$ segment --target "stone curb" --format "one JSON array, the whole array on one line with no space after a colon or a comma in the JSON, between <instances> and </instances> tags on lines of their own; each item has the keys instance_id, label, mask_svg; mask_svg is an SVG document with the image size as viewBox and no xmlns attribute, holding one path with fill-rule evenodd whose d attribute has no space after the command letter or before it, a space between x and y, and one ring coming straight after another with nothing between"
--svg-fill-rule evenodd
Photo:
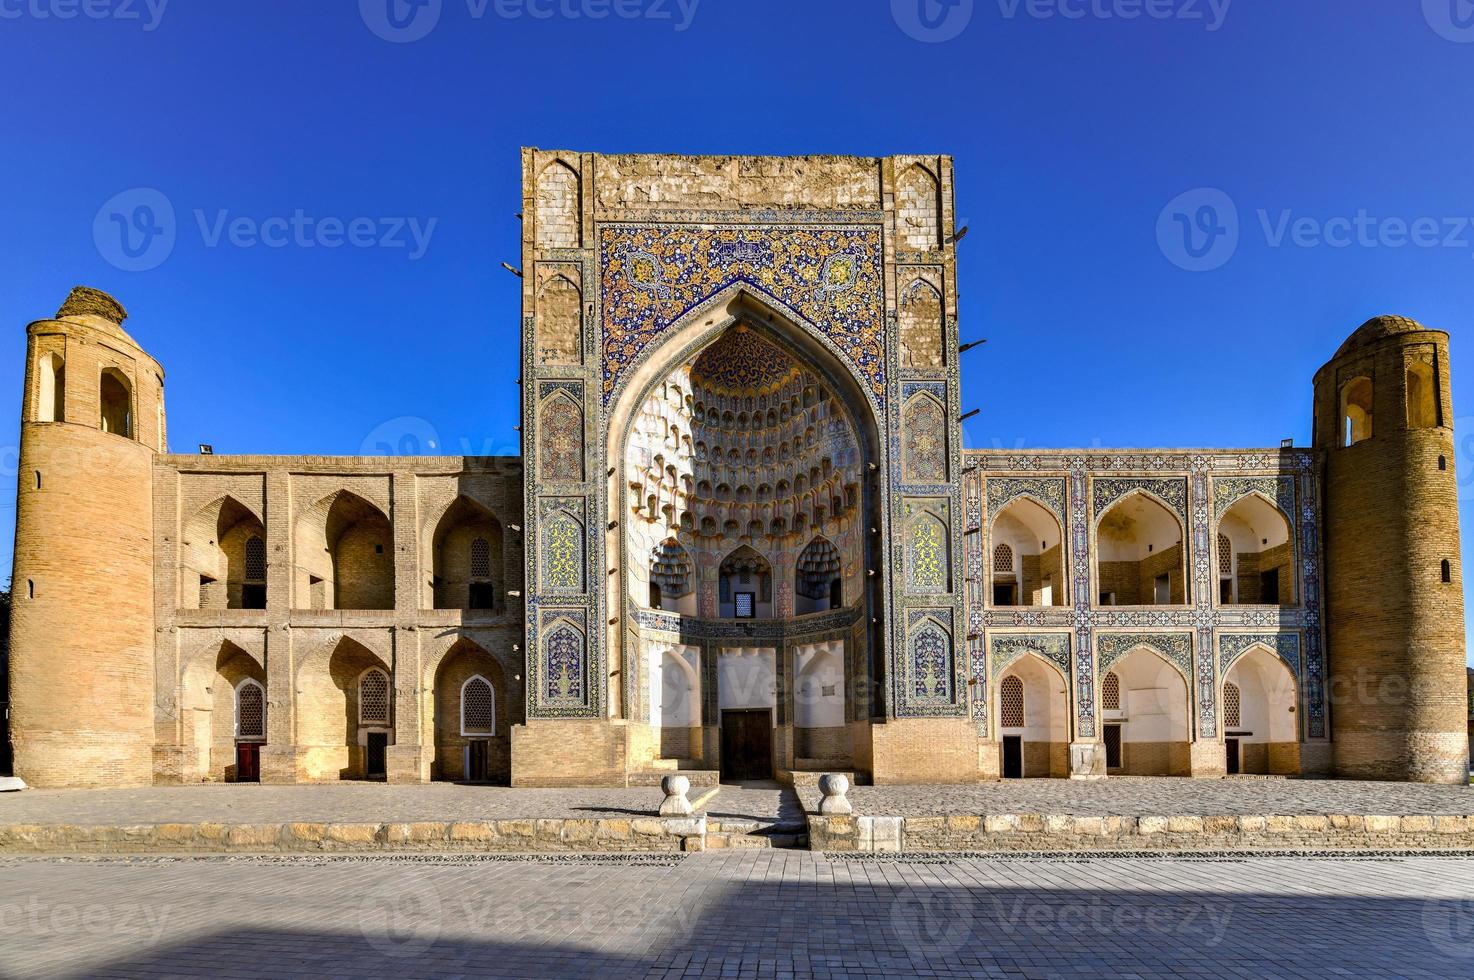
<instances>
[{"instance_id":1,"label":"stone curb","mask_svg":"<svg viewBox=\"0 0 1474 980\"><path fill-rule=\"evenodd\" d=\"M1021 813L1011 814L924 816L808 816L810 848L816 851L899 852L979 851L983 852L1141 850L1172 851L1227 850L1351 850L1460 851L1474 848L1474 817L1463 815L1337 815L1333 814L1251 815L1154 814L1133 816L1095 816Z\"/></svg>"},{"instance_id":2,"label":"stone curb","mask_svg":"<svg viewBox=\"0 0 1474 980\"><path fill-rule=\"evenodd\" d=\"M522 852L666 852L703 850L708 828L704 817L677 819L634 817L612 818L507 819L447 822L325 823L303 822L246 824L200 823L88 826L61 824L31 824L0 826L0 855L40 854L259 853Z\"/></svg>"}]
</instances>

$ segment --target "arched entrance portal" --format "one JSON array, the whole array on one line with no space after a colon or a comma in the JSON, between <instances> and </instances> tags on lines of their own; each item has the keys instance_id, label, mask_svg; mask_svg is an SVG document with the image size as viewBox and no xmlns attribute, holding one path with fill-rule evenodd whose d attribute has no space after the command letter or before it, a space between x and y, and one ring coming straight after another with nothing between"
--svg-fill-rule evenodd
<instances>
[{"instance_id":1,"label":"arched entrance portal","mask_svg":"<svg viewBox=\"0 0 1474 980\"><path fill-rule=\"evenodd\" d=\"M1299 772L1298 741L1296 718L1297 691L1294 677L1284 661L1261 646L1256 646L1234 661L1225 676L1223 694L1224 733L1228 774L1294 774Z\"/></svg>"},{"instance_id":2,"label":"arched entrance portal","mask_svg":"<svg viewBox=\"0 0 1474 980\"><path fill-rule=\"evenodd\" d=\"M1104 723L1108 773L1130 775L1191 775L1188 688L1182 673L1167 660L1146 647L1138 647L1113 663L1102 679L1102 713Z\"/></svg>"},{"instance_id":3,"label":"arched entrance portal","mask_svg":"<svg viewBox=\"0 0 1474 980\"><path fill-rule=\"evenodd\" d=\"M689 318L633 376L610 415L609 554L619 556L623 574L609 576L608 607L666 613L658 623L644 617L610 632L610 674L627 682L614 699L637 725L649 725L645 759L631 757L631 767L664 767L661 759L739 774L789 769L816 755L827 765L853 764L854 725L865 725L880 704L863 683L884 675L871 653L880 650L879 581L866 570L885 566L871 554L881 547L877 480L880 449L873 413L851 370L807 331L741 293L718 315ZM824 678L816 686L812 670L804 678L824 707L821 719L796 717L797 656L817 644L826 650ZM709 711L672 713L662 703L667 682L688 674L687 687L704 688L692 678L709 678L714 689L702 691ZM748 661L771 663L761 690L752 690L754 672L735 669ZM669 654L675 640L690 671L672 672ZM783 636L782 643L746 637Z\"/></svg>"},{"instance_id":4,"label":"arched entrance portal","mask_svg":"<svg viewBox=\"0 0 1474 980\"><path fill-rule=\"evenodd\" d=\"M1064 777L1069 776L1069 703L1066 680L1057 668L1032 654L1026 654L1008 666L999 682L995 702L998 706L998 729L1003 756L1000 771L1005 778Z\"/></svg>"}]
</instances>

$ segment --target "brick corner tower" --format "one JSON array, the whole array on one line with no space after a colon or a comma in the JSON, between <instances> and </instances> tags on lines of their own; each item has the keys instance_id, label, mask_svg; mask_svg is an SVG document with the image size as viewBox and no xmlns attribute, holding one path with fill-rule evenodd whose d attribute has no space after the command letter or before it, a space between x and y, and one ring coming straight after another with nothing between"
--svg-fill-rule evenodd
<instances>
[{"instance_id":1,"label":"brick corner tower","mask_svg":"<svg viewBox=\"0 0 1474 980\"><path fill-rule=\"evenodd\" d=\"M154 734L152 466L156 454L166 451L162 368L121 328L127 312L110 295L85 286L74 289L55 317L29 325L17 501L10 672L15 773L36 786L119 786L151 783Z\"/></svg>"},{"instance_id":2,"label":"brick corner tower","mask_svg":"<svg viewBox=\"0 0 1474 980\"><path fill-rule=\"evenodd\" d=\"M1403 317L1383 315L1359 327L1315 377L1315 444L1325 459L1327 619L1336 774L1344 777L1463 784L1468 772L1465 641L1448 335Z\"/></svg>"}]
</instances>

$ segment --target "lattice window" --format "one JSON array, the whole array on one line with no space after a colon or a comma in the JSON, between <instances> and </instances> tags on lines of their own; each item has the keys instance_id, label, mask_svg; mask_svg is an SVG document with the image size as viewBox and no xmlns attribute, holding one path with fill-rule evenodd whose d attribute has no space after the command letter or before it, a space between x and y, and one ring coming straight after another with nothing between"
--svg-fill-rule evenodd
<instances>
[{"instance_id":1,"label":"lattice window","mask_svg":"<svg viewBox=\"0 0 1474 980\"><path fill-rule=\"evenodd\" d=\"M470 578L475 579L487 579L491 577L491 562L489 542L483 538L478 538L472 541L470 551Z\"/></svg>"},{"instance_id":2,"label":"lattice window","mask_svg":"<svg viewBox=\"0 0 1474 980\"><path fill-rule=\"evenodd\" d=\"M1102 689L1102 704L1103 710L1112 711L1119 711L1121 707L1121 694L1119 676L1113 672L1108 672L1103 682Z\"/></svg>"},{"instance_id":3,"label":"lattice window","mask_svg":"<svg viewBox=\"0 0 1474 980\"><path fill-rule=\"evenodd\" d=\"M1226 727L1237 727L1241 725L1241 692L1238 686L1230 682L1225 684L1224 693L1224 723Z\"/></svg>"},{"instance_id":4,"label":"lattice window","mask_svg":"<svg viewBox=\"0 0 1474 980\"><path fill-rule=\"evenodd\" d=\"M1012 573L1014 569L1014 551L1008 544L999 544L994 551L993 569L995 573Z\"/></svg>"},{"instance_id":5,"label":"lattice window","mask_svg":"<svg viewBox=\"0 0 1474 980\"><path fill-rule=\"evenodd\" d=\"M1220 534L1218 538L1218 561L1220 576L1225 577L1232 577L1233 571L1233 550L1231 541L1226 535Z\"/></svg>"},{"instance_id":6,"label":"lattice window","mask_svg":"<svg viewBox=\"0 0 1474 980\"><path fill-rule=\"evenodd\" d=\"M461 689L462 735L495 735L495 700L493 686L486 680L478 675L468 680Z\"/></svg>"},{"instance_id":7,"label":"lattice window","mask_svg":"<svg viewBox=\"0 0 1474 980\"><path fill-rule=\"evenodd\" d=\"M371 669L361 677L359 685L360 709L360 724L371 725L389 725L390 716L389 679L382 670Z\"/></svg>"},{"instance_id":8,"label":"lattice window","mask_svg":"<svg viewBox=\"0 0 1474 980\"><path fill-rule=\"evenodd\" d=\"M236 711L236 736L243 739L265 739L265 710L264 689L257 683L248 679L242 683L237 690Z\"/></svg>"},{"instance_id":9,"label":"lattice window","mask_svg":"<svg viewBox=\"0 0 1474 980\"><path fill-rule=\"evenodd\" d=\"M1010 675L1003 680L1000 691L1001 726L1007 728L1024 727L1024 690L1022 682L1017 676Z\"/></svg>"},{"instance_id":10,"label":"lattice window","mask_svg":"<svg viewBox=\"0 0 1474 980\"><path fill-rule=\"evenodd\" d=\"M253 536L246 541L245 548L245 581L250 582L264 582L266 577L266 551L264 541L259 537Z\"/></svg>"}]
</instances>

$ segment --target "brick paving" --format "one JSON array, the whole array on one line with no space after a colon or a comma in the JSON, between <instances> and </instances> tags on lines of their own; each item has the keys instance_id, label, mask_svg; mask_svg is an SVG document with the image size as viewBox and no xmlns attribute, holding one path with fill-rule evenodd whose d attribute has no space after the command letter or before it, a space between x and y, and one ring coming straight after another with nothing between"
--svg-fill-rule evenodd
<instances>
[{"instance_id":1,"label":"brick paving","mask_svg":"<svg viewBox=\"0 0 1474 980\"><path fill-rule=\"evenodd\" d=\"M847 794L857 814L915 816L970 814L1042 813L1086 816L1271 814L1276 815L1326 814L1423 815L1474 815L1474 787L1362 781L1294 779L1181 779L1142 777L1114 777L1099 781L1037 779L955 786L860 786ZM818 794L805 790L804 802L811 807Z\"/></svg>"},{"instance_id":2,"label":"brick paving","mask_svg":"<svg viewBox=\"0 0 1474 980\"><path fill-rule=\"evenodd\" d=\"M285 976L714 977L982 976L1281 977L1444 977L1474 974L1474 858L1309 859L840 859L802 852L767 851L632 859L337 858L0 860L0 975L11 977Z\"/></svg>"},{"instance_id":3,"label":"brick paving","mask_svg":"<svg viewBox=\"0 0 1474 980\"><path fill-rule=\"evenodd\" d=\"M605 816L654 815L664 797L659 788L599 789L525 789L451 784L405 785L359 782L295 786L244 784L209 784L128 789L72 790L31 790L0 795L0 825L36 823L47 824L102 825L221 822L228 823L319 822L429 822L529 818L597 818ZM738 817L764 821L803 820L795 795L777 784L725 785L705 809L713 817ZM694 786L687 797L695 801L706 790Z\"/></svg>"}]
</instances>

